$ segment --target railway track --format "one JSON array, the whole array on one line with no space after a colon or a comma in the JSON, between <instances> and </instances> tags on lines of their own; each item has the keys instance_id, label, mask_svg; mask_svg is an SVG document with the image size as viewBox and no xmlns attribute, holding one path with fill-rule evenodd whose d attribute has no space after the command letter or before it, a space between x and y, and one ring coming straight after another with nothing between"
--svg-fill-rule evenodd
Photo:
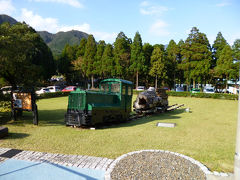
<instances>
[{"instance_id":1,"label":"railway track","mask_svg":"<svg viewBox=\"0 0 240 180\"><path fill-rule=\"evenodd\" d=\"M160 110L153 113L154 112L150 113L146 113L136 114L130 115L129 120L125 122L130 122L128 121L139 119L144 117L148 117L154 115L160 114L173 111L178 109L179 108L184 106L184 104L173 104L173 105L166 107L168 108L164 111L160 109ZM82 126L78 127L76 126L72 126L70 127L82 129L87 129L91 130L91 129L95 130L95 128L100 129L104 128L108 128L110 126L118 124L115 122L106 122L108 123L103 123L99 126L92 127L86 126ZM117 122L120 123L124 123L122 122Z\"/></svg>"},{"instance_id":2,"label":"railway track","mask_svg":"<svg viewBox=\"0 0 240 180\"><path fill-rule=\"evenodd\" d=\"M153 113L152 111L152 113L148 113L134 114L129 117L129 120L138 119L143 117L148 116L159 114L167 112L169 112L179 109L179 108L184 106L184 104L179 104L181 105L177 104L172 104L174 105L168 106L166 110L159 109Z\"/></svg>"}]
</instances>

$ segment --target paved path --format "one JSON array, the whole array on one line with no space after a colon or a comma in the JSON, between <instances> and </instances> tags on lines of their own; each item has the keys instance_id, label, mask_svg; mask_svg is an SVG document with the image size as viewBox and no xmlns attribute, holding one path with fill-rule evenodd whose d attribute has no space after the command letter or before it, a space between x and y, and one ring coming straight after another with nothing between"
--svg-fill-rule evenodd
<instances>
[{"instance_id":1,"label":"paved path","mask_svg":"<svg viewBox=\"0 0 240 180\"><path fill-rule=\"evenodd\" d=\"M41 171L47 173L47 179L61 179L66 179L66 176L68 180L77 179L85 179L94 180L103 179L104 173L107 171L111 164L114 164L114 160L106 158L89 156L79 155L69 155L48 153L42 152L17 150L9 148L0 148L0 180L4 177L4 179L26 179L26 172L29 173L27 177L34 177L30 179L36 179L37 175L41 174ZM212 174L207 176L207 180L233 180L233 175L231 174L227 177L223 177ZM20 178L19 174L19 170L24 170L25 175ZM7 178L4 176L9 174L11 175ZM32 167L36 167L35 169L31 169ZM41 175L39 179L43 179ZM52 178L51 175L54 174ZM15 175L16 176L10 176Z\"/></svg>"},{"instance_id":2,"label":"paved path","mask_svg":"<svg viewBox=\"0 0 240 180\"><path fill-rule=\"evenodd\" d=\"M29 161L36 162L41 162L46 161L55 164L73 167L83 168L96 169L102 170L106 171L109 166L113 161L112 159L97 157L77 155L71 155L57 154L41 152L31 151L22 151L11 157L12 159ZM0 162L1 162L10 158L4 157L4 153L5 154L11 150L10 148L0 148Z\"/></svg>"},{"instance_id":3,"label":"paved path","mask_svg":"<svg viewBox=\"0 0 240 180\"><path fill-rule=\"evenodd\" d=\"M104 179L105 172L113 161L112 159L98 157L78 155L70 155L47 153L43 152L29 151L25 151L7 148L0 148L0 179L24 179L28 178L36 180L41 179L67 179L71 180L75 179L94 180L100 180Z\"/></svg>"}]
</instances>

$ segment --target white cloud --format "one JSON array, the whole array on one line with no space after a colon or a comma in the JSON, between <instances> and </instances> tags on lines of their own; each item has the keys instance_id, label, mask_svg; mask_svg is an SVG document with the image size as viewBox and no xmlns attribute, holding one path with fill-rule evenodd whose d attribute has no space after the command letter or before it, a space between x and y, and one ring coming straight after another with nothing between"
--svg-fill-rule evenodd
<instances>
[{"instance_id":1,"label":"white cloud","mask_svg":"<svg viewBox=\"0 0 240 180\"><path fill-rule=\"evenodd\" d=\"M144 15L160 15L164 13L166 11L168 11L168 8L163 6L152 6L150 7L144 8L140 8L140 13Z\"/></svg>"},{"instance_id":2,"label":"white cloud","mask_svg":"<svg viewBox=\"0 0 240 180\"><path fill-rule=\"evenodd\" d=\"M35 14L31 11L28 10L24 8L24 9L21 10L21 18L20 16L21 21L24 21L35 29L39 31L46 30L50 32L56 32L58 28L58 20L54 18L44 18L39 15Z\"/></svg>"},{"instance_id":3,"label":"white cloud","mask_svg":"<svg viewBox=\"0 0 240 180\"><path fill-rule=\"evenodd\" d=\"M142 1L144 2L141 2L140 6L144 7L145 6L149 6L151 4L147 1Z\"/></svg>"},{"instance_id":4,"label":"white cloud","mask_svg":"<svg viewBox=\"0 0 240 180\"><path fill-rule=\"evenodd\" d=\"M161 15L165 12L169 10L167 7L158 5L151 5L150 2L146 1L143 1L140 5L140 13L144 15Z\"/></svg>"},{"instance_id":5,"label":"white cloud","mask_svg":"<svg viewBox=\"0 0 240 180\"><path fill-rule=\"evenodd\" d=\"M76 30L86 32L88 33L90 30L90 25L86 23L85 23L81 25L66 26L62 26L57 29L57 31L61 31L66 32L67 31Z\"/></svg>"},{"instance_id":6,"label":"white cloud","mask_svg":"<svg viewBox=\"0 0 240 180\"><path fill-rule=\"evenodd\" d=\"M166 36L170 35L170 33L167 29L167 28L169 25L165 22L161 20L157 20L154 24L152 24L149 30L150 33L155 35L158 36Z\"/></svg>"},{"instance_id":7,"label":"white cloud","mask_svg":"<svg viewBox=\"0 0 240 180\"><path fill-rule=\"evenodd\" d=\"M228 43L232 46L233 45L235 40L238 39L240 39L240 33L238 32L230 34L226 34L226 39Z\"/></svg>"},{"instance_id":8,"label":"white cloud","mask_svg":"<svg viewBox=\"0 0 240 180\"><path fill-rule=\"evenodd\" d=\"M114 33L102 32L94 32L90 33L93 34L96 39L99 40L103 40L107 42L112 42L110 43L114 42L115 38L116 40L117 34L118 33L112 32Z\"/></svg>"},{"instance_id":9,"label":"white cloud","mask_svg":"<svg viewBox=\"0 0 240 180\"><path fill-rule=\"evenodd\" d=\"M30 0L28 1L43 2L47 2L58 3L70 5L70 6L78 8L83 8L84 7L82 3L81 3L77 0Z\"/></svg>"},{"instance_id":10,"label":"white cloud","mask_svg":"<svg viewBox=\"0 0 240 180\"><path fill-rule=\"evenodd\" d=\"M229 6L231 4L227 2L222 2L224 3L219 3L215 5L218 7L222 7Z\"/></svg>"},{"instance_id":11,"label":"white cloud","mask_svg":"<svg viewBox=\"0 0 240 180\"><path fill-rule=\"evenodd\" d=\"M12 6L12 1L10 0L0 0L0 14L4 14L11 15L12 12L16 10L15 9L13 5Z\"/></svg>"},{"instance_id":12,"label":"white cloud","mask_svg":"<svg viewBox=\"0 0 240 180\"><path fill-rule=\"evenodd\" d=\"M191 33L192 27L188 29L184 32L187 34L188 35Z\"/></svg>"}]
</instances>

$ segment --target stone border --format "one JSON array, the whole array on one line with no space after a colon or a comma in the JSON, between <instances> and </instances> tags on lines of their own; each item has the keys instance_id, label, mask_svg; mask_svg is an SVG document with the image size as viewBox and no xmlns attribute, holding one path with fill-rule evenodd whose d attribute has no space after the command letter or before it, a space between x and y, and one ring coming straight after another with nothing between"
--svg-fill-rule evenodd
<instances>
[{"instance_id":1,"label":"stone border","mask_svg":"<svg viewBox=\"0 0 240 180\"><path fill-rule=\"evenodd\" d=\"M43 162L61 165L73 167L84 168L93 169L97 169L106 171L110 165L110 164L115 160L101 157L88 156L84 155L72 155L58 154L42 152L34 151L22 151L10 158L8 158L0 157L0 163L1 163L9 159L23 160L35 162ZM10 150L12 149L10 148L1 148L0 146L0 155L5 153Z\"/></svg>"},{"instance_id":2,"label":"stone border","mask_svg":"<svg viewBox=\"0 0 240 180\"><path fill-rule=\"evenodd\" d=\"M229 175L227 173L223 173L215 172L217 171L212 172L204 165L198 161L192 158L182 154L169 151L165 150L142 150L138 151L130 152L119 157L113 161L107 170L105 174L105 180L111 180L111 173L118 162L128 156L139 153L144 152L158 152L169 153L183 158L190 161L192 163L196 165L205 173L206 177L208 176L206 175L212 175L224 177L228 177Z\"/></svg>"}]
</instances>

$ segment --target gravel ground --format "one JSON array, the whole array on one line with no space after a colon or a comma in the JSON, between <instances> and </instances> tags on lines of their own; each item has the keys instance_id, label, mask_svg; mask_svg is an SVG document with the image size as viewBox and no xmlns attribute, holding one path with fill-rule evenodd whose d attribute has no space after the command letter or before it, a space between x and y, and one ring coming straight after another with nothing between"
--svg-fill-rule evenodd
<instances>
[{"instance_id":1,"label":"gravel ground","mask_svg":"<svg viewBox=\"0 0 240 180\"><path fill-rule=\"evenodd\" d=\"M162 152L142 152L130 155L129 155L119 161L114 168L110 175L112 180L117 180L115 179L122 180L149 180L153 179L176 180L176 179L183 180L205 180L206 178L205 174L199 167L188 160L170 153Z\"/></svg>"}]
</instances>

